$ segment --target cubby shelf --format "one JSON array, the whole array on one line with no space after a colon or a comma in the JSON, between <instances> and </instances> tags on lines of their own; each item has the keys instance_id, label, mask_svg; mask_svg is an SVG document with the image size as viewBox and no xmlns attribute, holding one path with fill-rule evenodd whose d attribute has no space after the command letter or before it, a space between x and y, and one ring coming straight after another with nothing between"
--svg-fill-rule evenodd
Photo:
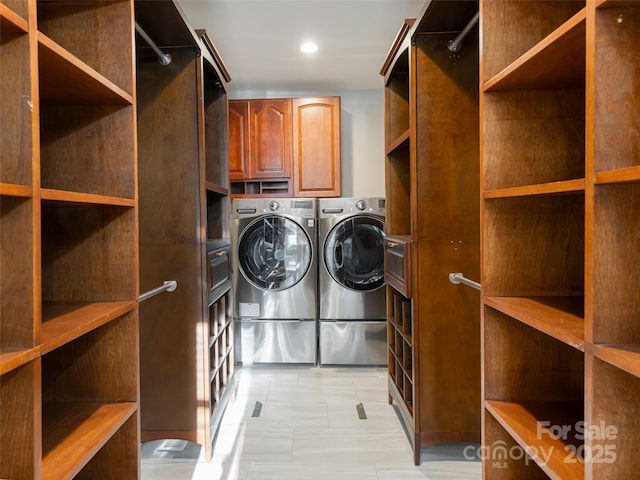
<instances>
[{"instance_id":1,"label":"cubby shelf","mask_svg":"<svg viewBox=\"0 0 640 480\"><path fill-rule=\"evenodd\" d=\"M80 205L84 204L108 206L134 207L136 203L135 199L130 199L119 197L101 195L76 192L72 192L60 190L41 188L41 199L48 202L49 205L61 204L59 205L76 204Z\"/></svg>"},{"instance_id":2,"label":"cubby shelf","mask_svg":"<svg viewBox=\"0 0 640 480\"><path fill-rule=\"evenodd\" d=\"M583 404L573 402L532 402L520 403L500 401L486 400L484 405L487 410L518 443L522 448L550 478L560 480L580 480L584 478L584 465L580 460L579 455L575 455L577 448L582 442L575 438L577 424L582 421ZM566 427L567 434L565 438L554 430L544 429L545 425L553 428ZM511 460L507 454L506 461Z\"/></svg>"},{"instance_id":3,"label":"cubby shelf","mask_svg":"<svg viewBox=\"0 0 640 480\"><path fill-rule=\"evenodd\" d=\"M573 180L560 181L536 185L531 185L484 191L483 196L485 199L500 198L507 198L523 196L551 195L584 194L585 184L585 179L577 179Z\"/></svg>"},{"instance_id":4,"label":"cubby shelf","mask_svg":"<svg viewBox=\"0 0 640 480\"><path fill-rule=\"evenodd\" d=\"M566 22L514 62L492 78L485 82L484 87L485 92L508 90L520 90L535 89L584 87L585 69L585 47L586 9L583 8Z\"/></svg>"},{"instance_id":5,"label":"cubby shelf","mask_svg":"<svg viewBox=\"0 0 640 480\"><path fill-rule=\"evenodd\" d=\"M0 352L0 375L3 375L37 358L39 354L38 348L35 347L31 348L3 348Z\"/></svg>"},{"instance_id":6,"label":"cubby shelf","mask_svg":"<svg viewBox=\"0 0 640 480\"><path fill-rule=\"evenodd\" d=\"M594 183L599 184L625 183L629 182L636 183L640 183L640 166L633 166L631 167L621 168L613 170L599 171L595 172Z\"/></svg>"},{"instance_id":7,"label":"cubby shelf","mask_svg":"<svg viewBox=\"0 0 640 480\"><path fill-rule=\"evenodd\" d=\"M41 342L39 346L40 355L44 355L53 350L135 309L137 302L126 301L122 302L107 302L85 303L64 302L48 303L43 304L42 311L43 320L41 330Z\"/></svg>"},{"instance_id":8,"label":"cubby shelf","mask_svg":"<svg viewBox=\"0 0 640 480\"><path fill-rule=\"evenodd\" d=\"M584 351L584 297L562 297L485 297L484 302L485 304L542 332L581 351Z\"/></svg>"},{"instance_id":9,"label":"cubby shelf","mask_svg":"<svg viewBox=\"0 0 640 480\"><path fill-rule=\"evenodd\" d=\"M4 4L0 4L0 30L3 34L26 33L28 32L28 22Z\"/></svg>"},{"instance_id":10,"label":"cubby shelf","mask_svg":"<svg viewBox=\"0 0 640 480\"><path fill-rule=\"evenodd\" d=\"M0 195L12 196L17 197L23 197L27 198L33 196L33 190L30 186L10 184L4 183L0 183Z\"/></svg>"},{"instance_id":11,"label":"cubby shelf","mask_svg":"<svg viewBox=\"0 0 640 480\"><path fill-rule=\"evenodd\" d=\"M38 45L40 84L40 90L41 100L43 104L109 104L131 105L134 97L70 53L44 34L38 33Z\"/></svg>"},{"instance_id":12,"label":"cubby shelf","mask_svg":"<svg viewBox=\"0 0 640 480\"><path fill-rule=\"evenodd\" d=\"M43 445L42 476L43 480L64 480L73 478L96 454L125 422L136 412L137 406L136 402L103 403L87 402L45 402L42 409L43 421Z\"/></svg>"},{"instance_id":13,"label":"cubby shelf","mask_svg":"<svg viewBox=\"0 0 640 480\"><path fill-rule=\"evenodd\" d=\"M410 130L408 129L389 144L386 150L386 155L391 155L398 151L404 150L408 150L411 136Z\"/></svg>"},{"instance_id":14,"label":"cubby shelf","mask_svg":"<svg viewBox=\"0 0 640 480\"><path fill-rule=\"evenodd\" d=\"M636 377L640 377L640 345L636 344L608 344L596 345L588 344L586 352L591 354L600 359Z\"/></svg>"}]
</instances>

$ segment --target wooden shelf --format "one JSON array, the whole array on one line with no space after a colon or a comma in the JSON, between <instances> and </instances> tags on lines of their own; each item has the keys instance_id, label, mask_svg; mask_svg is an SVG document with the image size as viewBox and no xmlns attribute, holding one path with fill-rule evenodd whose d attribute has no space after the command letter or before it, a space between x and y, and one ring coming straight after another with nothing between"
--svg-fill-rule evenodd
<instances>
[{"instance_id":1,"label":"wooden shelf","mask_svg":"<svg viewBox=\"0 0 640 480\"><path fill-rule=\"evenodd\" d=\"M609 8L624 7L628 7L635 8L640 7L640 0L596 0L596 8Z\"/></svg>"},{"instance_id":2,"label":"wooden shelf","mask_svg":"<svg viewBox=\"0 0 640 480\"><path fill-rule=\"evenodd\" d=\"M584 464L578 461L579 457L570 453L581 443L572 436L576 430L576 424L583 420L583 404L575 402L537 402L517 403L489 400L485 400L485 408L516 441L527 453L538 452L540 455L533 456L533 460L550 478L560 480L584 480ZM541 433L541 422L549 422L549 426L566 426L571 428L571 435L565 439L555 439L548 431ZM570 461L576 459L575 464Z\"/></svg>"},{"instance_id":3,"label":"wooden shelf","mask_svg":"<svg viewBox=\"0 0 640 480\"><path fill-rule=\"evenodd\" d=\"M130 105L134 102L132 96L61 47L55 42L40 32L38 38L38 45L40 84L40 95L42 104L109 104Z\"/></svg>"},{"instance_id":4,"label":"wooden shelf","mask_svg":"<svg viewBox=\"0 0 640 480\"><path fill-rule=\"evenodd\" d=\"M48 303L43 304L43 321L41 329L41 343L39 347L39 354L43 355L115 319L136 308L137 302L133 301L119 302L74 303L70 302Z\"/></svg>"},{"instance_id":5,"label":"wooden shelf","mask_svg":"<svg viewBox=\"0 0 640 480\"><path fill-rule=\"evenodd\" d=\"M37 347L27 348L21 349L17 348L9 349L2 349L0 352L0 376L13 370L37 358L39 353Z\"/></svg>"},{"instance_id":6,"label":"wooden shelf","mask_svg":"<svg viewBox=\"0 0 640 480\"><path fill-rule=\"evenodd\" d=\"M206 189L211 192L219 194L223 196L228 196L229 194L229 190L227 187L210 182L206 181Z\"/></svg>"},{"instance_id":7,"label":"wooden shelf","mask_svg":"<svg viewBox=\"0 0 640 480\"><path fill-rule=\"evenodd\" d=\"M13 34L18 33L28 33L28 22L10 9L10 8L0 3L0 31L3 35L7 33Z\"/></svg>"},{"instance_id":8,"label":"wooden shelf","mask_svg":"<svg viewBox=\"0 0 640 480\"><path fill-rule=\"evenodd\" d=\"M42 188L41 191L41 199L52 202L61 202L64 204L72 203L73 204L86 204L111 206L134 207L136 203L134 199L130 199L118 197L66 191Z\"/></svg>"},{"instance_id":9,"label":"wooden shelf","mask_svg":"<svg viewBox=\"0 0 640 480\"><path fill-rule=\"evenodd\" d=\"M552 337L579 350L584 352L584 297L486 297L483 303L542 332Z\"/></svg>"},{"instance_id":10,"label":"wooden shelf","mask_svg":"<svg viewBox=\"0 0 640 480\"><path fill-rule=\"evenodd\" d=\"M587 344L586 352L592 354L604 361L637 377L640 377L640 345L635 344L617 345L613 344L609 345L599 345Z\"/></svg>"},{"instance_id":11,"label":"wooden shelf","mask_svg":"<svg viewBox=\"0 0 640 480\"><path fill-rule=\"evenodd\" d=\"M489 92L507 90L518 90L560 88L584 88L585 76L585 43L586 21L586 8L583 8L564 24L511 64L484 84L484 91Z\"/></svg>"},{"instance_id":12,"label":"wooden shelf","mask_svg":"<svg viewBox=\"0 0 640 480\"><path fill-rule=\"evenodd\" d=\"M559 181L536 185L531 185L484 191L483 196L485 199L500 198L506 198L526 196L553 195L580 194L585 192L585 179L576 179L575 180Z\"/></svg>"},{"instance_id":13,"label":"wooden shelf","mask_svg":"<svg viewBox=\"0 0 640 480\"><path fill-rule=\"evenodd\" d=\"M45 402L43 406L42 480L63 480L73 478L106 443L123 424L136 412L137 406L136 402L109 403L67 402Z\"/></svg>"},{"instance_id":14,"label":"wooden shelf","mask_svg":"<svg viewBox=\"0 0 640 480\"><path fill-rule=\"evenodd\" d=\"M399 151L408 151L411 136L410 129L405 130L399 137L392 141L392 142L386 149L386 155L391 155Z\"/></svg>"},{"instance_id":15,"label":"wooden shelf","mask_svg":"<svg viewBox=\"0 0 640 480\"><path fill-rule=\"evenodd\" d=\"M0 195L1 195L30 198L33 194L33 188L29 186L4 183L0 183Z\"/></svg>"},{"instance_id":16,"label":"wooden shelf","mask_svg":"<svg viewBox=\"0 0 640 480\"><path fill-rule=\"evenodd\" d=\"M640 183L640 166L633 166L631 167L622 168L611 170L595 172L595 176L594 183L599 184L628 183L626 182Z\"/></svg>"}]
</instances>

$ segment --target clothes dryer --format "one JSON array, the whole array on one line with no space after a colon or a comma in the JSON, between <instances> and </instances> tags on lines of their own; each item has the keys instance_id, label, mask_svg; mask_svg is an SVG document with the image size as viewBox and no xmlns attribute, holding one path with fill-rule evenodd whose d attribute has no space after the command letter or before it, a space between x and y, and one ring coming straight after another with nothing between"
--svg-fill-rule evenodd
<instances>
[{"instance_id":1,"label":"clothes dryer","mask_svg":"<svg viewBox=\"0 0 640 480\"><path fill-rule=\"evenodd\" d=\"M236 359L243 363L317 363L317 316L316 199L288 198L244 198L233 200L232 240L235 251L233 266L236 328Z\"/></svg>"},{"instance_id":2,"label":"clothes dryer","mask_svg":"<svg viewBox=\"0 0 640 480\"><path fill-rule=\"evenodd\" d=\"M322 253L319 262L319 358L321 364L378 365L387 365L386 340L386 292L384 286L384 236L386 215L385 198L324 198L318 200L319 247Z\"/></svg>"}]
</instances>

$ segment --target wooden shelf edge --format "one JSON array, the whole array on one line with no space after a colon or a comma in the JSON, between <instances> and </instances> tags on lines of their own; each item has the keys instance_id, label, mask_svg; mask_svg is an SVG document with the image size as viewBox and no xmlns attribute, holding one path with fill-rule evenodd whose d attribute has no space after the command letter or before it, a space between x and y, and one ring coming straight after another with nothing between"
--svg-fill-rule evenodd
<instances>
[{"instance_id":1,"label":"wooden shelf edge","mask_svg":"<svg viewBox=\"0 0 640 480\"><path fill-rule=\"evenodd\" d=\"M413 347L413 339L411 335L412 334L405 333L402 329L403 327L398 322L397 323L393 317L388 317L387 320L392 326L395 330L405 341L410 347Z\"/></svg>"},{"instance_id":2,"label":"wooden shelf edge","mask_svg":"<svg viewBox=\"0 0 640 480\"><path fill-rule=\"evenodd\" d=\"M28 21L16 13L4 4L0 4L0 32L5 33L28 33Z\"/></svg>"},{"instance_id":3,"label":"wooden shelf edge","mask_svg":"<svg viewBox=\"0 0 640 480\"><path fill-rule=\"evenodd\" d=\"M138 301L124 301L119 302L74 303L69 302L51 303L43 303L43 320L41 328L41 343L38 347L40 356L49 352L80 337L85 334L135 309Z\"/></svg>"},{"instance_id":4,"label":"wooden shelf edge","mask_svg":"<svg viewBox=\"0 0 640 480\"><path fill-rule=\"evenodd\" d=\"M44 402L43 407L43 441L42 480L60 480L73 478L107 442L115 433L137 410L137 402L103 403L77 402Z\"/></svg>"},{"instance_id":5,"label":"wooden shelf edge","mask_svg":"<svg viewBox=\"0 0 640 480\"><path fill-rule=\"evenodd\" d=\"M392 377L388 376L388 393L396 404L404 421L407 431L412 437L415 436L414 418L413 417L414 414L412 406L407 404L397 387ZM412 445L413 443L413 439L411 439Z\"/></svg>"},{"instance_id":6,"label":"wooden shelf edge","mask_svg":"<svg viewBox=\"0 0 640 480\"><path fill-rule=\"evenodd\" d=\"M231 318L223 325L219 325L219 329L218 332L214 335L209 337L209 348L211 348L215 343L225 332L230 326L232 322Z\"/></svg>"},{"instance_id":7,"label":"wooden shelf edge","mask_svg":"<svg viewBox=\"0 0 640 480\"><path fill-rule=\"evenodd\" d=\"M413 378L412 373L411 371L407 370L403 363L404 363L402 359L398 357L398 356L394 350L394 346L387 344L387 348L394 358L398 363L402 371L404 376L408 379L411 384L413 385Z\"/></svg>"},{"instance_id":8,"label":"wooden shelf edge","mask_svg":"<svg viewBox=\"0 0 640 480\"><path fill-rule=\"evenodd\" d=\"M21 197L27 198L32 197L33 193L33 188L30 186L14 184L4 183L0 183L0 195L8 196Z\"/></svg>"},{"instance_id":9,"label":"wooden shelf edge","mask_svg":"<svg viewBox=\"0 0 640 480\"><path fill-rule=\"evenodd\" d=\"M527 196L557 195L578 194L585 193L585 178L562 181L552 182L542 184L505 188L485 191L483 194L483 199L509 198Z\"/></svg>"},{"instance_id":10,"label":"wooden shelf edge","mask_svg":"<svg viewBox=\"0 0 640 480\"><path fill-rule=\"evenodd\" d=\"M555 62L546 62L544 57L560 45L564 43L575 44L580 48L585 49L586 19L586 6L564 23L504 69L482 85L484 92L517 89L529 89L537 85L530 85L526 80L520 83L512 79L517 75L521 75L526 78L531 76L521 74L526 73L528 69L539 72L541 66L552 69ZM574 80L568 85L564 84L556 86L563 88L572 86L577 87ZM557 77L558 72L549 69L551 79ZM584 86L584 69L579 74L582 79L582 86Z\"/></svg>"},{"instance_id":11,"label":"wooden shelf edge","mask_svg":"<svg viewBox=\"0 0 640 480\"><path fill-rule=\"evenodd\" d=\"M106 103L133 105L133 96L125 91L59 45L53 40L42 33L38 31L39 58L44 61L40 62L44 67L44 71L39 72L44 80L49 77L47 69L53 66L63 69L68 74L64 77L82 79L80 83L85 85L91 83L100 90ZM72 102L87 100L87 94L84 88L75 88L74 98L64 98ZM88 98L94 103L101 103L98 98ZM42 95L43 103L47 104L47 95ZM41 91L47 91L41 87Z\"/></svg>"},{"instance_id":12,"label":"wooden shelf edge","mask_svg":"<svg viewBox=\"0 0 640 480\"><path fill-rule=\"evenodd\" d=\"M229 194L229 188L226 187L219 184L213 183L215 182L205 181L205 186L208 191L216 193L224 196L228 196Z\"/></svg>"},{"instance_id":13,"label":"wooden shelf edge","mask_svg":"<svg viewBox=\"0 0 640 480\"><path fill-rule=\"evenodd\" d=\"M561 480L584 480L584 464L579 461L579 455L572 455L572 450L575 454L576 441L571 438L564 439L554 438L549 430L545 430L545 425L552 427L568 427L572 436L575 432L577 422L583 421L583 416L577 418L570 413L578 407L579 402L542 402L521 404L501 401L485 400L485 408L550 478ZM545 413L551 413L548 417Z\"/></svg>"},{"instance_id":14,"label":"wooden shelf edge","mask_svg":"<svg viewBox=\"0 0 640 480\"><path fill-rule=\"evenodd\" d=\"M632 183L640 183L640 166L633 166L624 168L602 171L596 172L594 176L594 182L597 184Z\"/></svg>"},{"instance_id":15,"label":"wooden shelf edge","mask_svg":"<svg viewBox=\"0 0 640 480\"><path fill-rule=\"evenodd\" d=\"M584 319L579 302L584 303L583 297L484 297L484 304L511 317L572 347L584 352L585 347L584 330Z\"/></svg>"},{"instance_id":16,"label":"wooden shelf edge","mask_svg":"<svg viewBox=\"0 0 640 480\"><path fill-rule=\"evenodd\" d=\"M121 197L107 196L94 194L57 190L53 189L43 188L40 190L42 200L70 203L88 204L97 205L112 206L135 207L136 203L135 199L130 199Z\"/></svg>"},{"instance_id":17,"label":"wooden shelf edge","mask_svg":"<svg viewBox=\"0 0 640 480\"><path fill-rule=\"evenodd\" d=\"M586 352L601 360L634 376L640 378L640 345L636 344L587 344Z\"/></svg>"},{"instance_id":18,"label":"wooden shelf edge","mask_svg":"<svg viewBox=\"0 0 640 480\"><path fill-rule=\"evenodd\" d=\"M24 365L37 358L39 354L37 347L32 347L30 348L12 349L10 350L6 349L0 353L0 376L1 376Z\"/></svg>"},{"instance_id":19,"label":"wooden shelf edge","mask_svg":"<svg viewBox=\"0 0 640 480\"><path fill-rule=\"evenodd\" d=\"M404 148L408 149L409 147L408 143L410 139L411 134L410 133L410 129L408 129L404 132L394 140L391 143L386 149L386 155L388 156L392 154L396 151Z\"/></svg>"},{"instance_id":20,"label":"wooden shelf edge","mask_svg":"<svg viewBox=\"0 0 640 480\"><path fill-rule=\"evenodd\" d=\"M640 0L596 0L596 8L606 8L625 7L636 8L640 7Z\"/></svg>"},{"instance_id":21,"label":"wooden shelf edge","mask_svg":"<svg viewBox=\"0 0 640 480\"><path fill-rule=\"evenodd\" d=\"M228 346L226 350L223 354L218 357L218 366L213 369L210 374L210 376L209 383L213 382L214 379L218 374L220 370L225 364L232 350L232 346Z\"/></svg>"}]
</instances>

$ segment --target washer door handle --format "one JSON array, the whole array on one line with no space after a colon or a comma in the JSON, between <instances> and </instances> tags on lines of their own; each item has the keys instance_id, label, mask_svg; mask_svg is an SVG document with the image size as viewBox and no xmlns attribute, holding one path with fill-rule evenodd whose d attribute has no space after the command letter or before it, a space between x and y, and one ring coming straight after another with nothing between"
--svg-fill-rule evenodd
<instances>
[{"instance_id":1,"label":"washer door handle","mask_svg":"<svg viewBox=\"0 0 640 480\"><path fill-rule=\"evenodd\" d=\"M335 247L334 250L334 262L336 265L338 270L343 268L343 262L344 260L343 255L343 251L342 242L337 242Z\"/></svg>"}]
</instances>

